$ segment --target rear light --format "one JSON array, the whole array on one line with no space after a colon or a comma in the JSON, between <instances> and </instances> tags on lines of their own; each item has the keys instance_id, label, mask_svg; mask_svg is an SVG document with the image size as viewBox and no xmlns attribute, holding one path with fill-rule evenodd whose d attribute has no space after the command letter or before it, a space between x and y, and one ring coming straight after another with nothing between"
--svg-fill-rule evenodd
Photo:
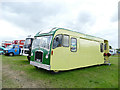
<instances>
[{"instance_id":1,"label":"rear light","mask_svg":"<svg viewBox=\"0 0 120 90\"><path fill-rule=\"evenodd\" d=\"M104 56L107 56L106 52L105 54L104 52Z\"/></svg>"},{"instance_id":2,"label":"rear light","mask_svg":"<svg viewBox=\"0 0 120 90\"><path fill-rule=\"evenodd\" d=\"M53 51L51 51L51 55L53 55Z\"/></svg>"},{"instance_id":3,"label":"rear light","mask_svg":"<svg viewBox=\"0 0 120 90\"><path fill-rule=\"evenodd\" d=\"M112 55L109 53L107 53L108 58L110 56Z\"/></svg>"},{"instance_id":4,"label":"rear light","mask_svg":"<svg viewBox=\"0 0 120 90\"><path fill-rule=\"evenodd\" d=\"M108 57L112 55L109 53L104 53L104 56L108 56Z\"/></svg>"}]
</instances>

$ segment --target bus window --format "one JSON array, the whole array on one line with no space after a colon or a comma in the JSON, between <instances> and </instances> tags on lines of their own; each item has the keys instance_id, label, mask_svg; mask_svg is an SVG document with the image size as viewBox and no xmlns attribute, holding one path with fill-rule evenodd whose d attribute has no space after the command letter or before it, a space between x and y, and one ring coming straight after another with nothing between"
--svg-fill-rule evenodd
<instances>
[{"instance_id":1,"label":"bus window","mask_svg":"<svg viewBox=\"0 0 120 90\"><path fill-rule=\"evenodd\" d=\"M70 47L71 51L72 52L76 52L77 50L77 39L75 38L71 38L71 49Z\"/></svg>"},{"instance_id":2,"label":"bus window","mask_svg":"<svg viewBox=\"0 0 120 90\"><path fill-rule=\"evenodd\" d=\"M105 43L104 45L104 49L105 51L107 47Z\"/></svg>"},{"instance_id":3,"label":"bus window","mask_svg":"<svg viewBox=\"0 0 120 90\"><path fill-rule=\"evenodd\" d=\"M62 45L62 35L60 34L58 35L56 35L53 41L53 49L58 48L56 47L61 47Z\"/></svg>"},{"instance_id":4,"label":"bus window","mask_svg":"<svg viewBox=\"0 0 120 90\"><path fill-rule=\"evenodd\" d=\"M69 35L63 35L63 47L69 47Z\"/></svg>"},{"instance_id":5,"label":"bus window","mask_svg":"<svg viewBox=\"0 0 120 90\"><path fill-rule=\"evenodd\" d=\"M103 52L103 43L101 43L100 46L100 51Z\"/></svg>"}]
</instances>

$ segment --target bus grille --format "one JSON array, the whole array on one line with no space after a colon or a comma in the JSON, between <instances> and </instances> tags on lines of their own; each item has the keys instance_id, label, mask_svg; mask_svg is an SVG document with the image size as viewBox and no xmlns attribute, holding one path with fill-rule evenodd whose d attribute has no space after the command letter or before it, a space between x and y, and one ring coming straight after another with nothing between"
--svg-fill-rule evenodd
<instances>
[{"instance_id":1,"label":"bus grille","mask_svg":"<svg viewBox=\"0 0 120 90\"><path fill-rule=\"evenodd\" d=\"M35 61L42 62L43 58L43 53L39 51L36 51L35 54Z\"/></svg>"}]
</instances>

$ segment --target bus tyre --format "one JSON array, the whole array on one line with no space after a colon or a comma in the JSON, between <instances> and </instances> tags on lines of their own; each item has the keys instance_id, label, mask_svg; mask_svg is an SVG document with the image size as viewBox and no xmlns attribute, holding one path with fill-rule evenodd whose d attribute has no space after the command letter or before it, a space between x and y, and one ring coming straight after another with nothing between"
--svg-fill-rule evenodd
<instances>
[{"instance_id":1,"label":"bus tyre","mask_svg":"<svg viewBox=\"0 0 120 90\"><path fill-rule=\"evenodd\" d=\"M30 56L27 56L28 61L30 62Z\"/></svg>"},{"instance_id":2,"label":"bus tyre","mask_svg":"<svg viewBox=\"0 0 120 90\"><path fill-rule=\"evenodd\" d=\"M12 52L8 55L10 56L14 56L14 54Z\"/></svg>"}]
</instances>

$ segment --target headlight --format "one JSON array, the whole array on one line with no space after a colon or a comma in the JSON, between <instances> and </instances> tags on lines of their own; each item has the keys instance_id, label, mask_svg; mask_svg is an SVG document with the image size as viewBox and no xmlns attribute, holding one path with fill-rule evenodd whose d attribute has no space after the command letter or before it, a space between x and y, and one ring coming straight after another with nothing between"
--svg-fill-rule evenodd
<instances>
[{"instance_id":1,"label":"headlight","mask_svg":"<svg viewBox=\"0 0 120 90\"><path fill-rule=\"evenodd\" d=\"M48 53L46 56L46 60L48 57Z\"/></svg>"},{"instance_id":2,"label":"headlight","mask_svg":"<svg viewBox=\"0 0 120 90\"><path fill-rule=\"evenodd\" d=\"M46 59L48 59L49 55L49 51L47 55L46 54Z\"/></svg>"},{"instance_id":3,"label":"headlight","mask_svg":"<svg viewBox=\"0 0 120 90\"><path fill-rule=\"evenodd\" d=\"M33 53L31 53L31 56L33 56Z\"/></svg>"}]
</instances>

